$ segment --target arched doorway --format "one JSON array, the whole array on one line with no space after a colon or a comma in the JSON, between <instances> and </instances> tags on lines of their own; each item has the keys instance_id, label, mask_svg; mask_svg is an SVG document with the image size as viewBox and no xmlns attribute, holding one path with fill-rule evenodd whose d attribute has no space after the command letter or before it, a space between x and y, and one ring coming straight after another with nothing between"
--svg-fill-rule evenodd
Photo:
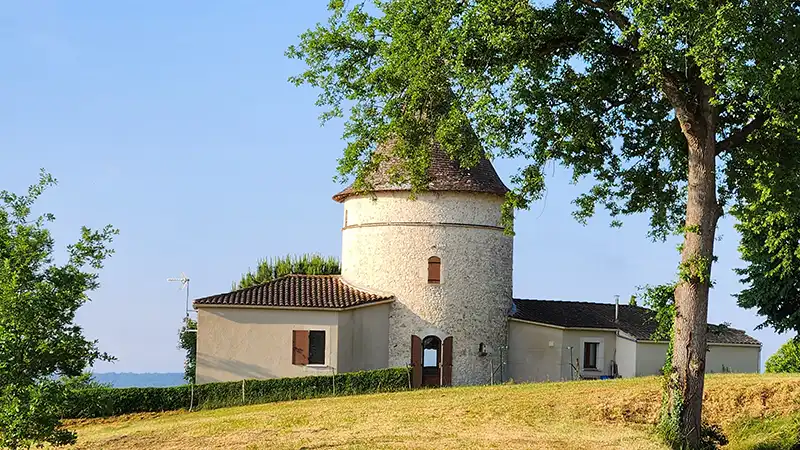
<instances>
[{"instance_id":1,"label":"arched doorway","mask_svg":"<svg viewBox=\"0 0 800 450\"><path fill-rule=\"evenodd\" d=\"M416 335L412 335L411 361L412 373L412 387L450 386L452 377L452 347L453 337L448 337L442 341L438 336L429 335L422 339Z\"/></svg>"},{"instance_id":2,"label":"arched doorway","mask_svg":"<svg viewBox=\"0 0 800 450\"><path fill-rule=\"evenodd\" d=\"M441 371L440 367L441 361L441 340L436 336L427 336L422 341L422 386L441 386Z\"/></svg>"}]
</instances>

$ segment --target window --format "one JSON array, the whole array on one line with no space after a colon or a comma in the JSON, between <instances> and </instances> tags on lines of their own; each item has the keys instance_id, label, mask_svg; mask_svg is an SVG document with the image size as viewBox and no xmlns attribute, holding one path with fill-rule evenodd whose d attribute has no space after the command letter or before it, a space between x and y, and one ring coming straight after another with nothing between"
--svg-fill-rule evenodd
<instances>
[{"instance_id":1,"label":"window","mask_svg":"<svg viewBox=\"0 0 800 450\"><path fill-rule=\"evenodd\" d=\"M597 369L598 367L597 360L598 362L598 355L599 343L595 342L585 342L584 344L583 357L584 361L583 362L584 369Z\"/></svg>"},{"instance_id":2,"label":"window","mask_svg":"<svg viewBox=\"0 0 800 450\"><path fill-rule=\"evenodd\" d=\"M292 364L297 365L325 365L325 331L293 330L293 349Z\"/></svg>"},{"instance_id":3,"label":"window","mask_svg":"<svg viewBox=\"0 0 800 450\"><path fill-rule=\"evenodd\" d=\"M433 256L428 259L428 284L439 284L441 275L441 258Z\"/></svg>"}]
</instances>

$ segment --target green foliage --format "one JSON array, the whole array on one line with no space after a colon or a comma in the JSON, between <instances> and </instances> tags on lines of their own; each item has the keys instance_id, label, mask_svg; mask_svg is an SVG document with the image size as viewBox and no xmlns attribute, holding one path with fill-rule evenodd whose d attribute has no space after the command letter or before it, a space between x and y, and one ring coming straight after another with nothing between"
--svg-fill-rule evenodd
<instances>
[{"instance_id":1,"label":"green foliage","mask_svg":"<svg viewBox=\"0 0 800 450\"><path fill-rule=\"evenodd\" d=\"M712 259L697 255L693 255L678 265L678 277L681 281L699 283L711 283L711 269Z\"/></svg>"},{"instance_id":2,"label":"green foliage","mask_svg":"<svg viewBox=\"0 0 800 450\"><path fill-rule=\"evenodd\" d=\"M796 450L800 441L800 414L795 413L790 415L780 415L742 419L732 424L729 428L731 432L731 443L725 450Z\"/></svg>"},{"instance_id":3,"label":"green foliage","mask_svg":"<svg viewBox=\"0 0 800 450\"><path fill-rule=\"evenodd\" d=\"M769 373L800 373L800 341L796 338L785 343L776 353L769 357L765 363L765 370Z\"/></svg>"},{"instance_id":4,"label":"green foliage","mask_svg":"<svg viewBox=\"0 0 800 450\"><path fill-rule=\"evenodd\" d=\"M409 388L409 374L406 368L397 368L339 374L332 376L319 376L257 380L245 380L244 385L244 402L242 398L242 381L194 385L194 407L203 409L332 396L401 391ZM84 418L105 417L133 413L170 411L189 408L191 400L191 386L185 385L176 387L152 388L108 388L74 391L70 393L69 406L64 412L64 418Z\"/></svg>"},{"instance_id":5,"label":"green foliage","mask_svg":"<svg viewBox=\"0 0 800 450\"><path fill-rule=\"evenodd\" d=\"M334 257L323 257L317 254L304 254L299 256L288 255L282 258L272 258L259 261L255 271L251 270L241 276L241 280L237 283L233 283L232 289L241 289L265 283L280 277L291 274L324 275L340 274L341 271L338 259Z\"/></svg>"},{"instance_id":6,"label":"green foliage","mask_svg":"<svg viewBox=\"0 0 800 450\"><path fill-rule=\"evenodd\" d=\"M179 332L179 348L185 351L186 355L184 365L184 379L191 384L195 383L196 369L197 335L197 322L187 315L184 319L183 324Z\"/></svg>"},{"instance_id":7,"label":"green foliage","mask_svg":"<svg viewBox=\"0 0 800 450\"><path fill-rule=\"evenodd\" d=\"M800 153L787 151L776 154L767 152L763 159L751 159L742 163L753 176L753 184L743 191L743 199L732 211L738 222L735 227L741 236L740 250L741 258L748 265L737 270L743 284L747 286L736 298L741 307L755 309L765 320L760 327L771 326L778 332L794 331L800 334ZM795 139L780 137L784 141L790 141L786 146L794 146Z\"/></svg>"},{"instance_id":8,"label":"green foliage","mask_svg":"<svg viewBox=\"0 0 800 450\"><path fill-rule=\"evenodd\" d=\"M399 142L393 153L405 162L402 174L415 188L424 186L428 144L433 137L463 166L475 164L484 144L497 156L524 158L508 202L522 209L541 196L545 185L544 168L551 161L572 169L575 180L591 176L597 184L576 200L576 217L583 221L594 214L597 205L606 208L614 218L625 214L650 212L653 237L665 237L684 220L687 190L688 144L683 125L699 119L701 102L713 103L719 156L719 198L722 205L751 183L751 170L739 163L784 149L771 137L778 132L797 133L798 121L797 62L800 44L798 11L786 0L771 0L756 6L728 0L721 3L690 2L674 8L662 0L605 2L560 0L538 4L524 0L443 1L411 0L375 0L370 8L363 2L331 2L329 20L301 34L299 44L289 47L287 56L305 61L308 69L290 81L321 88L317 104L324 108L321 121L344 116L346 106L350 111L344 134L347 145L339 162L340 177L356 176L356 184L368 186L365 175L375 168L373 156L377 144L391 138Z\"/></svg>"},{"instance_id":9,"label":"green foliage","mask_svg":"<svg viewBox=\"0 0 800 450\"><path fill-rule=\"evenodd\" d=\"M76 243L67 246L66 261L60 265L54 262L54 241L46 225L55 219L50 213L31 218L31 211L36 200L46 189L56 183L52 176L42 171L39 182L29 188L27 194L21 195L0 191L0 447L23 448L46 443L61 445L73 442L76 435L61 427L60 415L68 390L89 380L81 377L84 370L97 360L112 360L110 356L98 350L97 342L87 340L74 322L76 310L89 300L87 293L99 287L97 270L102 268L104 260L114 252L108 246L118 231L109 226L97 231L83 227Z\"/></svg>"}]
</instances>

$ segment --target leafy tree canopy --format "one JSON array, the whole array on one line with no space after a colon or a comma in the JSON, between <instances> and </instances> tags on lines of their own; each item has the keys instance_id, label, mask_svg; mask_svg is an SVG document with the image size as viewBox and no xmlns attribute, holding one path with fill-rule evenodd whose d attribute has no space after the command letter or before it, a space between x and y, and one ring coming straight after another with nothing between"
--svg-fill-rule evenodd
<instances>
[{"instance_id":1,"label":"leafy tree canopy","mask_svg":"<svg viewBox=\"0 0 800 450\"><path fill-rule=\"evenodd\" d=\"M286 275L293 274L322 275L340 274L341 271L338 259L334 257L326 257L316 254L304 254L299 256L293 255L288 255L284 257L274 257L259 261L255 270L250 270L242 275L241 280L237 283L233 282L233 290L241 289L265 283Z\"/></svg>"},{"instance_id":2,"label":"leafy tree canopy","mask_svg":"<svg viewBox=\"0 0 800 450\"><path fill-rule=\"evenodd\" d=\"M773 373L800 373L800 341L793 339L784 344L777 352L768 358L765 364L766 372Z\"/></svg>"},{"instance_id":3,"label":"leafy tree canopy","mask_svg":"<svg viewBox=\"0 0 800 450\"><path fill-rule=\"evenodd\" d=\"M97 270L103 268L103 262L114 252L108 247L117 231L109 225L98 231L83 227L77 242L67 246L67 261L63 264L55 264L53 255L55 243L46 225L55 219L50 213L32 218L32 209L35 201L45 190L57 182L43 170L38 184L31 186L25 196L4 191L0 192L0 447L22 448L41 443L59 445L74 442L75 434L61 427L60 414L66 389L88 381L78 377L96 360L112 360L110 356L99 351L96 341L87 340L74 321L76 310L89 300L87 293L99 287Z\"/></svg>"},{"instance_id":4,"label":"leafy tree canopy","mask_svg":"<svg viewBox=\"0 0 800 450\"><path fill-rule=\"evenodd\" d=\"M191 318L187 315L184 319L183 323L179 332L179 343L178 347L186 352L186 356L184 364L184 378L189 384L194 384L196 380L196 363L197 341L197 321Z\"/></svg>"}]
</instances>

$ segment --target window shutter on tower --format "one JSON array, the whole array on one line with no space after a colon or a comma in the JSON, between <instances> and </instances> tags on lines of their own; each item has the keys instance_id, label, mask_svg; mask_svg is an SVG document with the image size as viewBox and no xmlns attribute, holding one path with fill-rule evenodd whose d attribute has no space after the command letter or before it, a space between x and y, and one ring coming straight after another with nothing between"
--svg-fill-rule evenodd
<instances>
[{"instance_id":1,"label":"window shutter on tower","mask_svg":"<svg viewBox=\"0 0 800 450\"><path fill-rule=\"evenodd\" d=\"M421 338L415 335L411 335L411 358L412 380L412 388L417 388L421 386L422 382L422 345Z\"/></svg>"},{"instance_id":2,"label":"window shutter on tower","mask_svg":"<svg viewBox=\"0 0 800 450\"><path fill-rule=\"evenodd\" d=\"M442 378L441 383L442 386L452 386L452 364L453 342L452 335L443 341L442 349L441 374Z\"/></svg>"},{"instance_id":3,"label":"window shutter on tower","mask_svg":"<svg viewBox=\"0 0 800 450\"><path fill-rule=\"evenodd\" d=\"M441 259L435 256L428 259L428 283L435 284L439 284L441 277Z\"/></svg>"},{"instance_id":4,"label":"window shutter on tower","mask_svg":"<svg viewBox=\"0 0 800 450\"><path fill-rule=\"evenodd\" d=\"M309 349L309 330L293 330L293 345L292 364L297 365L308 365Z\"/></svg>"}]
</instances>

